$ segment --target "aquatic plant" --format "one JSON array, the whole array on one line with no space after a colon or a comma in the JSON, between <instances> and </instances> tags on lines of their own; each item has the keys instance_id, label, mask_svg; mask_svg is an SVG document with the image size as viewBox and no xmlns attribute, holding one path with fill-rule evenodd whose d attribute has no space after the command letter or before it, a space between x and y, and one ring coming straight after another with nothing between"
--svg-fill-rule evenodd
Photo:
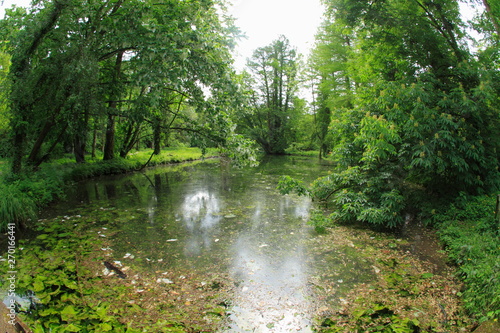
<instances>
[{"instance_id":1,"label":"aquatic plant","mask_svg":"<svg viewBox=\"0 0 500 333\"><path fill-rule=\"evenodd\" d=\"M114 232L111 228L101 228L94 217L75 215L40 221L37 228L38 236L28 241L21 241L16 262L17 278L16 293L31 300L31 305L20 308L20 316L34 332L80 332L84 333L103 332L131 333L140 332L189 332L212 331L213 326L225 316L226 306L220 302L224 280L219 275L198 277L186 272L169 275L168 283L161 281L156 274L143 271L138 268L141 258L129 259L126 267L121 267L122 275L105 272L106 262L111 261L113 266L119 264L111 259L113 254L110 239ZM0 263L0 269L7 271L7 260ZM7 281L0 279L0 290ZM107 238L101 234L105 230Z\"/></svg>"}]
</instances>

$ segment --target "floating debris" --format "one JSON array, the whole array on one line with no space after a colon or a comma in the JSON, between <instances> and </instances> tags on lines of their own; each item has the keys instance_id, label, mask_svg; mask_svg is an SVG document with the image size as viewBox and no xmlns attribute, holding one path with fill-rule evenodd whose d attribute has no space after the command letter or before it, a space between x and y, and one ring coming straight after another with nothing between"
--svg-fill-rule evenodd
<instances>
[{"instance_id":1,"label":"floating debris","mask_svg":"<svg viewBox=\"0 0 500 333\"><path fill-rule=\"evenodd\" d=\"M122 278L123 279L127 277L128 276L115 266L109 262L107 261L105 261L103 262L106 268L110 271L112 271L116 273L118 277ZM110 273L106 274L104 275L110 275L108 274Z\"/></svg>"},{"instance_id":2,"label":"floating debris","mask_svg":"<svg viewBox=\"0 0 500 333\"><path fill-rule=\"evenodd\" d=\"M168 239L167 242L174 242L178 241L178 239Z\"/></svg>"},{"instance_id":3,"label":"floating debris","mask_svg":"<svg viewBox=\"0 0 500 333\"><path fill-rule=\"evenodd\" d=\"M172 284L175 283L171 280L167 278L159 278L155 281L158 283Z\"/></svg>"}]
</instances>

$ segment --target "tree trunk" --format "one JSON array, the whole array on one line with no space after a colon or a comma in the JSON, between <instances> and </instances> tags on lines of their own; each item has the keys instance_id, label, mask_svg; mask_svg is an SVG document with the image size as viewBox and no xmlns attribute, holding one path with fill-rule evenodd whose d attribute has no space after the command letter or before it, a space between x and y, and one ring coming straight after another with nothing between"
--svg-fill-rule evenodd
<instances>
[{"instance_id":1,"label":"tree trunk","mask_svg":"<svg viewBox=\"0 0 500 333\"><path fill-rule=\"evenodd\" d=\"M97 127L94 127L93 133L92 146L91 157L94 158L96 157L96 153L97 139ZM95 124L94 126L96 126Z\"/></svg>"},{"instance_id":2,"label":"tree trunk","mask_svg":"<svg viewBox=\"0 0 500 333\"><path fill-rule=\"evenodd\" d=\"M153 142L154 154L158 156L161 152L161 120L159 119L155 119L153 126L154 126L153 131Z\"/></svg>"},{"instance_id":3,"label":"tree trunk","mask_svg":"<svg viewBox=\"0 0 500 333\"><path fill-rule=\"evenodd\" d=\"M120 151L120 157L125 158L130 151L134 146L138 140L138 138L140 131L141 125L139 124L130 124L121 150Z\"/></svg>"},{"instance_id":4,"label":"tree trunk","mask_svg":"<svg viewBox=\"0 0 500 333\"><path fill-rule=\"evenodd\" d=\"M114 115L110 114L109 114L107 123L105 139L104 152L103 160L109 160L114 159L114 155L115 133L115 122Z\"/></svg>"},{"instance_id":5,"label":"tree trunk","mask_svg":"<svg viewBox=\"0 0 500 333\"><path fill-rule=\"evenodd\" d=\"M13 154L12 169L11 169L14 174L20 174L20 173L22 169L22 158L24 154L24 148L25 138L26 136L25 131L21 130L16 130L15 133L13 143L13 147L14 151Z\"/></svg>"},{"instance_id":6,"label":"tree trunk","mask_svg":"<svg viewBox=\"0 0 500 333\"><path fill-rule=\"evenodd\" d=\"M55 125L53 121L46 121L38 137L33 146L29 156L27 160L28 164L33 165L37 163L38 156L45 139L52 128Z\"/></svg>"},{"instance_id":7,"label":"tree trunk","mask_svg":"<svg viewBox=\"0 0 500 333\"><path fill-rule=\"evenodd\" d=\"M83 137L77 133L74 138L74 154L76 163L84 163L85 161L85 138L81 138Z\"/></svg>"},{"instance_id":8,"label":"tree trunk","mask_svg":"<svg viewBox=\"0 0 500 333\"><path fill-rule=\"evenodd\" d=\"M115 115L118 104L119 96L120 95L118 87L121 71L121 67L123 58L124 50L118 52L115 64L112 83L111 89L112 89L116 92L112 96L110 103L109 101L108 119L107 123L106 132L103 160L110 160L114 158L115 132Z\"/></svg>"},{"instance_id":9,"label":"tree trunk","mask_svg":"<svg viewBox=\"0 0 500 333\"><path fill-rule=\"evenodd\" d=\"M65 133L68 127L68 124L65 124L65 125L61 130L57 137L44 155L36 161L37 162L33 165L33 169L37 169L40 165L48 159L55 148L62 140Z\"/></svg>"},{"instance_id":10,"label":"tree trunk","mask_svg":"<svg viewBox=\"0 0 500 333\"><path fill-rule=\"evenodd\" d=\"M52 30L63 10L69 3L68 1L55 2L53 10L48 17L34 33L27 39L32 41L23 52L16 52L12 59L12 64L10 70L12 77L12 81L14 89L21 90L23 81L29 73L30 67L30 62L31 58L46 35ZM12 110L14 114L13 125L14 130L12 172L15 174L20 174L22 167L22 160L24 152L27 128L25 124L29 121L29 112L30 106L23 100L12 100Z\"/></svg>"}]
</instances>

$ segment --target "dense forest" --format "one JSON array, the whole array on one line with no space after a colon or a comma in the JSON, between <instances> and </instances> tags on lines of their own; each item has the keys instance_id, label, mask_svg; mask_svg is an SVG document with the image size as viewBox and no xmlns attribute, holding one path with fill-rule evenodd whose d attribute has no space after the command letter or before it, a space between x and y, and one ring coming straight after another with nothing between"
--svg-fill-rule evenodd
<instances>
[{"instance_id":1,"label":"dense forest","mask_svg":"<svg viewBox=\"0 0 500 333\"><path fill-rule=\"evenodd\" d=\"M133 152L152 148L151 158L168 147L214 148L240 163L255 161L257 153L281 155L314 150L315 156L332 161L332 173L309 184L284 176L278 186L283 193L298 192L326 205L330 213L317 216L317 224L353 222L392 228L400 226L409 215L433 222L440 207L469 200L470 196L495 195L500 184L500 2L489 0L323 0L325 14L310 56L304 60L285 35L255 50L244 71L238 73L233 66L232 50L242 35L223 0L38 0L28 9L12 7L0 21L0 130L1 190L6 193L0 202L0 216L5 224L9 218L22 226L36 209L29 201L29 196L39 195L38 202L53 199L25 182L50 161L69 156L76 165L86 165L90 160L121 161ZM470 308L488 310L487 319L500 317L498 285L498 266L491 257L491 303L474 303ZM487 226L493 245L498 239L498 225ZM465 21L462 6L476 10L476 16ZM300 96L304 88L312 92L312 101ZM60 185L43 183L42 187L57 189Z\"/></svg>"}]
</instances>

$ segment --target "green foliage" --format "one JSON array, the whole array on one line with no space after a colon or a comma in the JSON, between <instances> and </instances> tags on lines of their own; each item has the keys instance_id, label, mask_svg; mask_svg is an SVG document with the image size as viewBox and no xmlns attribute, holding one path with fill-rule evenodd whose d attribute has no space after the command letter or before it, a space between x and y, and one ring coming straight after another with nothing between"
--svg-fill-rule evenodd
<instances>
[{"instance_id":1,"label":"green foliage","mask_svg":"<svg viewBox=\"0 0 500 333\"><path fill-rule=\"evenodd\" d=\"M227 157L231 159L236 166L248 166L246 165L254 166L258 165L257 158L255 147L255 142L245 138L244 136L235 134L237 135L230 136L227 140L225 147L222 148L222 154Z\"/></svg>"},{"instance_id":2,"label":"green foliage","mask_svg":"<svg viewBox=\"0 0 500 333\"><path fill-rule=\"evenodd\" d=\"M22 177L14 182L19 190L24 193L34 201L38 207L44 207L55 200L60 198L63 196L64 180L61 174L50 168L44 168L37 173Z\"/></svg>"},{"instance_id":3,"label":"green foliage","mask_svg":"<svg viewBox=\"0 0 500 333\"><path fill-rule=\"evenodd\" d=\"M9 124L10 118L10 110L9 106L8 93L10 90L10 83L8 79L8 75L10 64L10 58L9 54L4 51L4 47L0 41L0 157L6 156L8 152L8 147L10 146L8 143L8 134L10 130Z\"/></svg>"},{"instance_id":4,"label":"green foliage","mask_svg":"<svg viewBox=\"0 0 500 333\"><path fill-rule=\"evenodd\" d=\"M462 198L462 202L453 205L439 213L434 212L430 220L437 225L440 237L446 246L447 253L451 261L458 266L458 274L465 284L465 289L462 294L466 308L481 321L489 319L500 319L500 269L499 259L500 255L500 226L494 218L495 198L487 196Z\"/></svg>"},{"instance_id":5,"label":"green foliage","mask_svg":"<svg viewBox=\"0 0 500 333\"><path fill-rule=\"evenodd\" d=\"M86 152L92 144L92 154L101 147L104 159L113 159L117 148L123 158L134 148L153 147L158 154L163 147L179 141L183 144L194 142L203 147L220 145L232 133L225 114L238 103L234 86L229 48L233 46L233 38L237 33L230 20L218 13L224 11L224 6L218 2L204 1L170 1L160 6L154 1L133 0L101 3L64 1L58 2L42 1L26 13L9 11L5 19L0 20L0 26L8 28L2 31L2 40L7 40L11 46L6 51L12 60L10 75L12 92L9 96L12 113L12 126L15 148L10 151L14 161L12 168L15 173L20 173L23 159L35 168L46 161L56 151L74 151L76 163L84 162Z\"/></svg>"},{"instance_id":6,"label":"green foliage","mask_svg":"<svg viewBox=\"0 0 500 333\"><path fill-rule=\"evenodd\" d=\"M4 230L8 223L14 223L19 226L26 227L28 222L35 220L39 209L62 196L64 184L63 175L56 170L49 168L45 168L37 173L13 177L8 175L0 179L0 191L2 195L0 199L0 230Z\"/></svg>"},{"instance_id":7,"label":"green foliage","mask_svg":"<svg viewBox=\"0 0 500 333\"><path fill-rule=\"evenodd\" d=\"M397 314L385 305L380 303L375 303L357 310L354 314L354 318L357 331L370 332L395 333L417 333L421 331L418 320L416 319L403 318ZM325 319L322 324L322 328L318 331L326 333L343 332L345 331L345 327L337 326L335 322L329 319Z\"/></svg>"},{"instance_id":8,"label":"green foliage","mask_svg":"<svg viewBox=\"0 0 500 333\"><path fill-rule=\"evenodd\" d=\"M361 222L391 227L395 227L402 222L402 213L406 203L403 194L396 188L391 188L391 174L387 173L374 174L359 167L352 167L342 172L334 173L328 176L320 178L314 181L308 189L302 183L287 176L282 177L277 188L284 194L294 191L302 195L310 195L313 199L329 206L333 211L329 218L333 222Z\"/></svg>"},{"instance_id":9,"label":"green foliage","mask_svg":"<svg viewBox=\"0 0 500 333\"><path fill-rule=\"evenodd\" d=\"M490 193L498 189L500 182L498 168L500 147L499 86L495 83L498 76L498 67L492 67L488 59L481 62L475 59L461 39L465 37L457 3L452 1L425 2L385 1L372 4L362 1L326 0L327 13L311 63L318 82L319 108L331 110L332 119L329 129L329 145L338 167L333 174L314 183L310 191L313 197L333 204L335 211L331 217L338 221L358 221L384 225L393 227L402 221L401 215L421 202L410 202L410 198L438 197L444 200L451 200L461 192L472 194Z\"/></svg>"},{"instance_id":10,"label":"green foliage","mask_svg":"<svg viewBox=\"0 0 500 333\"><path fill-rule=\"evenodd\" d=\"M304 103L296 96L298 87L298 75L300 58L295 49L290 44L288 39L283 35L269 45L256 49L247 65L252 73L243 74L243 83L246 88L247 105L239 113L235 114L241 132L247 135L258 143L267 154L284 154L286 150L294 140L297 120L304 107Z\"/></svg>"},{"instance_id":11,"label":"green foliage","mask_svg":"<svg viewBox=\"0 0 500 333\"><path fill-rule=\"evenodd\" d=\"M205 157L217 156L216 149L209 149L204 153L200 148L167 148L160 154L151 156L153 151L149 150L139 151L132 153L126 158L116 158L112 160L104 161L96 161L83 164L78 164L70 163L71 166L65 174L65 181L77 181L103 175L109 175L137 171L145 166L148 160L147 166L151 167L164 164L178 163L182 162L196 160Z\"/></svg>"}]
</instances>

